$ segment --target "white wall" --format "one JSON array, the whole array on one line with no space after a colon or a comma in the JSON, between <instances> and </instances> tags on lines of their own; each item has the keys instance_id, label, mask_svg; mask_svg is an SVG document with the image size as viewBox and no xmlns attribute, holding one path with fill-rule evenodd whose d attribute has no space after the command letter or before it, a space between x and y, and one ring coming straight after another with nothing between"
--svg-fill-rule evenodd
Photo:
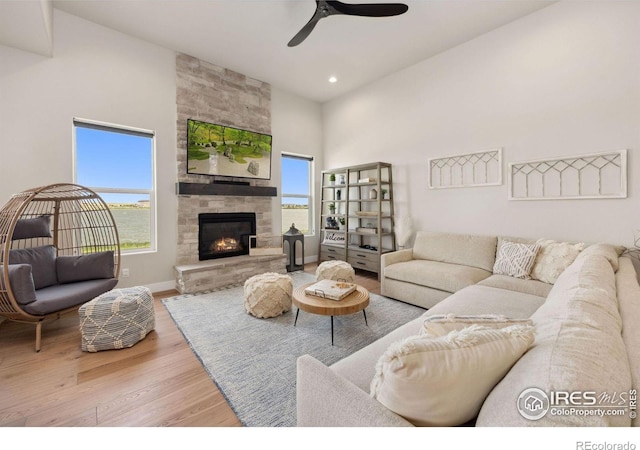
<instances>
[{"instance_id":1,"label":"white wall","mask_svg":"<svg viewBox=\"0 0 640 450\"><path fill-rule=\"evenodd\" d=\"M123 257L123 267L130 268L131 278L121 278L119 286L156 283L174 279L173 269L176 249L176 156L175 53L107 29L59 11L54 10L54 57L47 58L0 45L0 166L0 203L5 203L13 193L29 188L60 182L73 182L72 159L72 118L78 117L153 130L157 131L157 184L158 252Z\"/></svg>"},{"instance_id":2,"label":"white wall","mask_svg":"<svg viewBox=\"0 0 640 450\"><path fill-rule=\"evenodd\" d=\"M177 219L176 170L176 92L175 53L171 51L102 27L54 9L54 57L48 58L0 45L0 204L4 204L12 194L29 188L60 182L73 182L72 119L77 117L142 128L156 131L158 214L158 252L123 256L123 267L130 268L131 278L121 278L119 287L143 284L158 290L172 288L175 279L173 268L176 260ZM275 89L272 93L272 134L274 139L273 184L280 191L280 155L282 151L312 155L316 160L316 173L322 169L322 118L321 105ZM273 223L277 233L281 228L280 197L273 200ZM317 253L317 237L305 239L305 253L310 261Z\"/></svg>"},{"instance_id":3,"label":"white wall","mask_svg":"<svg viewBox=\"0 0 640 450\"><path fill-rule=\"evenodd\" d=\"M272 107L272 126L274 161L272 168L272 178L277 181L278 191L278 197L273 200L273 212L277 211L273 218L274 230L282 230L282 218L280 214L281 190L281 172L280 155L284 152L304 155L314 157L314 183L316 194L315 213L313 214L316 232L314 236L305 236L305 262L311 262L317 260L319 245L318 238L320 204L319 191L320 172L323 168L323 148L322 109L320 104L277 89L272 87L271 103Z\"/></svg>"},{"instance_id":4,"label":"white wall","mask_svg":"<svg viewBox=\"0 0 640 450\"><path fill-rule=\"evenodd\" d=\"M483 234L499 234L596 242L601 241L629 245L633 244L633 230L640 228L640 39L640 2L560 2L324 105L325 166L329 168L380 160L393 163L397 213L412 215L418 229L443 230ZM427 187L427 158L487 150L503 146L505 176L508 162L623 149L629 149L628 199L601 200L507 201L507 184L495 187L431 190Z\"/></svg>"}]
</instances>

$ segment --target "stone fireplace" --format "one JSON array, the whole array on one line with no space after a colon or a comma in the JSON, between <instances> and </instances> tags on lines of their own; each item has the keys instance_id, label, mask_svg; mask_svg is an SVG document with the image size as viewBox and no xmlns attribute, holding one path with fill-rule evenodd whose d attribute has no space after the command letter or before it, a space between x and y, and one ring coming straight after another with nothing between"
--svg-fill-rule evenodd
<instances>
[{"instance_id":1,"label":"stone fireplace","mask_svg":"<svg viewBox=\"0 0 640 450\"><path fill-rule=\"evenodd\" d=\"M238 237L220 236L222 242L209 242L205 244L210 250L212 245L220 247L217 256L209 255L203 258L202 252L200 221L200 216L224 214L253 214L255 223L252 234L261 235L270 235L274 233L272 219L272 200L276 193L271 180L257 180L237 179L218 180L210 176L187 174L187 118L195 119L211 123L227 124L235 127L269 134L271 129L271 85L184 54L177 54L176 61L177 145L178 215L177 256L175 269L177 290L182 294L215 289L242 283L251 276L266 272L286 273L286 255L252 256L248 254L248 243L244 244L245 229L240 237L242 253L232 247L238 244Z\"/></svg>"}]
</instances>

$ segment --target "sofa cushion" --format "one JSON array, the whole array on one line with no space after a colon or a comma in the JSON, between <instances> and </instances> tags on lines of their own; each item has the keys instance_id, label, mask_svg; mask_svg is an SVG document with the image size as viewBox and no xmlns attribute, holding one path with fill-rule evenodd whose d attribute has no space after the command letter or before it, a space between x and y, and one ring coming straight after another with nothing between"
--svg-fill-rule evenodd
<instances>
[{"instance_id":1,"label":"sofa cushion","mask_svg":"<svg viewBox=\"0 0 640 450\"><path fill-rule=\"evenodd\" d=\"M8 264L8 273L12 292L17 303L21 305L27 305L37 300L36 299L35 288L32 275L32 267L28 264ZM4 280L4 274L0 270L0 279Z\"/></svg>"},{"instance_id":2,"label":"sofa cushion","mask_svg":"<svg viewBox=\"0 0 640 450\"><path fill-rule=\"evenodd\" d=\"M440 337L414 336L392 344L380 359L376 367L376 374L371 383L371 396L388 408L417 426L452 426L464 424L476 416L487 394L521 356L533 342L534 330L531 326L517 325L500 329L494 329L473 325Z\"/></svg>"},{"instance_id":3,"label":"sofa cushion","mask_svg":"<svg viewBox=\"0 0 640 450\"><path fill-rule=\"evenodd\" d=\"M56 259L56 266L57 278L59 283L66 283L96 279L114 278L114 251L105 251L91 254L76 256L61 256Z\"/></svg>"},{"instance_id":4,"label":"sofa cushion","mask_svg":"<svg viewBox=\"0 0 640 450\"><path fill-rule=\"evenodd\" d=\"M56 248L51 245L36 247L10 250L9 259L9 264L30 264L32 267L32 273L34 284L36 290L56 284L57 280L55 263L56 255Z\"/></svg>"},{"instance_id":5,"label":"sofa cushion","mask_svg":"<svg viewBox=\"0 0 640 450\"><path fill-rule=\"evenodd\" d=\"M495 261L497 241L497 237L459 234L440 232L430 232L420 231L416 235L413 251L413 258L469 266L485 270L491 272Z\"/></svg>"},{"instance_id":6,"label":"sofa cushion","mask_svg":"<svg viewBox=\"0 0 640 450\"><path fill-rule=\"evenodd\" d=\"M621 333L621 322L615 288L615 277L609 262L603 256L593 255L576 261L560 276L544 304L531 317L536 328L535 342L526 354L520 359L486 399L477 419L477 426L630 426L630 416L562 415L549 412L535 422L525 419L517 410L519 395L529 388L541 389L548 397L553 391L573 392L580 391L594 391L596 396L628 393L632 386L629 361Z\"/></svg>"},{"instance_id":7,"label":"sofa cushion","mask_svg":"<svg viewBox=\"0 0 640 450\"><path fill-rule=\"evenodd\" d=\"M505 275L522 279L530 279L529 275L536 258L539 247L537 244L529 244L504 241L497 251L496 259L493 268L493 274Z\"/></svg>"},{"instance_id":8,"label":"sofa cushion","mask_svg":"<svg viewBox=\"0 0 640 450\"><path fill-rule=\"evenodd\" d=\"M502 275L493 275L477 283L480 285L492 287L529 294L541 297L546 297L553 287L553 285L536 280L530 280L518 279L510 276Z\"/></svg>"},{"instance_id":9,"label":"sofa cushion","mask_svg":"<svg viewBox=\"0 0 640 450\"><path fill-rule=\"evenodd\" d=\"M455 330L460 330L473 325L478 325L489 328L503 328L515 325L532 325L531 319L513 319L506 316L493 314L475 315L464 315L446 314L444 315L435 315L425 318L419 334L429 336L436 337L443 336Z\"/></svg>"},{"instance_id":10,"label":"sofa cushion","mask_svg":"<svg viewBox=\"0 0 640 450\"><path fill-rule=\"evenodd\" d=\"M511 318L528 318L544 303L545 298L536 296L487 286L473 285L456 292L424 313L425 317L445 314L468 315L497 314L504 315Z\"/></svg>"},{"instance_id":11,"label":"sofa cushion","mask_svg":"<svg viewBox=\"0 0 640 450\"><path fill-rule=\"evenodd\" d=\"M624 252L626 248L622 246L614 246L609 244L603 243L594 244L587 247L579 253L576 259L589 256L595 254L605 257L609 261L615 273L619 268L619 258Z\"/></svg>"},{"instance_id":12,"label":"sofa cushion","mask_svg":"<svg viewBox=\"0 0 640 450\"><path fill-rule=\"evenodd\" d=\"M114 278L109 279L103 279L84 281L66 284L59 284L41 289L36 292L36 301L25 306L23 309L28 312L35 315L44 315L80 305L115 287L119 281Z\"/></svg>"},{"instance_id":13,"label":"sofa cushion","mask_svg":"<svg viewBox=\"0 0 640 450\"><path fill-rule=\"evenodd\" d=\"M553 240L543 239L536 241L540 246L534 265L531 271L531 278L537 280L548 283L554 284L562 272L575 260L578 255L584 248L584 243L578 243L574 244L566 242L558 242Z\"/></svg>"},{"instance_id":14,"label":"sofa cushion","mask_svg":"<svg viewBox=\"0 0 640 450\"><path fill-rule=\"evenodd\" d=\"M27 239L41 237L52 237L50 225L50 215L43 215L38 217L33 218L19 219L16 223L12 236L12 240Z\"/></svg>"},{"instance_id":15,"label":"sofa cushion","mask_svg":"<svg viewBox=\"0 0 640 450\"><path fill-rule=\"evenodd\" d=\"M475 284L491 275L491 273L485 270L467 266L427 260L414 260L412 261L399 263L390 265L384 269L384 276L396 280L425 286L448 292L454 292L471 285Z\"/></svg>"},{"instance_id":16,"label":"sofa cushion","mask_svg":"<svg viewBox=\"0 0 640 450\"><path fill-rule=\"evenodd\" d=\"M423 325L424 317L421 316L397 328L379 339L331 365L331 369L347 379L364 391L369 393L370 385L375 373L375 366L380 357L388 348L393 343L419 334L419 331Z\"/></svg>"}]
</instances>

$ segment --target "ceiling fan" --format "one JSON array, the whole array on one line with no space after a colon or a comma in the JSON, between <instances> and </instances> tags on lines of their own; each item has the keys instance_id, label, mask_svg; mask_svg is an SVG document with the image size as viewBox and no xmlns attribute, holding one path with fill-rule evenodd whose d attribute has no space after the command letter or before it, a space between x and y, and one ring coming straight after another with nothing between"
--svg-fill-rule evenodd
<instances>
[{"instance_id":1,"label":"ceiling fan","mask_svg":"<svg viewBox=\"0 0 640 450\"><path fill-rule=\"evenodd\" d=\"M316 0L316 10L314 14L307 24L289 41L288 46L293 47L298 45L306 39L319 21L321 19L333 15L345 15L374 17L386 17L399 15L405 13L408 9L408 5L400 3L352 4L347 4L340 1L322 0Z\"/></svg>"}]
</instances>

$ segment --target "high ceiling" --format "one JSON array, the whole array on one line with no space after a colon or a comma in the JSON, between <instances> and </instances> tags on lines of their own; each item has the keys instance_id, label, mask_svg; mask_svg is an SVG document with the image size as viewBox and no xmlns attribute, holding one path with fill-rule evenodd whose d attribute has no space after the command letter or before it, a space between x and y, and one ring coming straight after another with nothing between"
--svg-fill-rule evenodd
<instances>
[{"instance_id":1,"label":"high ceiling","mask_svg":"<svg viewBox=\"0 0 640 450\"><path fill-rule=\"evenodd\" d=\"M385 18L371 18L348 16L332 16L321 20L308 38L299 46L291 48L286 44L310 19L316 8L315 0L53 0L54 8L179 52L185 53L269 83L276 87L319 102L324 102L467 41L553 3L540 0L404 0L409 7L408 12L400 16ZM338 83L327 82L330 76L338 77ZM365 0L369 3L381 3L381 0ZM350 3L365 3L358 0Z\"/></svg>"}]
</instances>

